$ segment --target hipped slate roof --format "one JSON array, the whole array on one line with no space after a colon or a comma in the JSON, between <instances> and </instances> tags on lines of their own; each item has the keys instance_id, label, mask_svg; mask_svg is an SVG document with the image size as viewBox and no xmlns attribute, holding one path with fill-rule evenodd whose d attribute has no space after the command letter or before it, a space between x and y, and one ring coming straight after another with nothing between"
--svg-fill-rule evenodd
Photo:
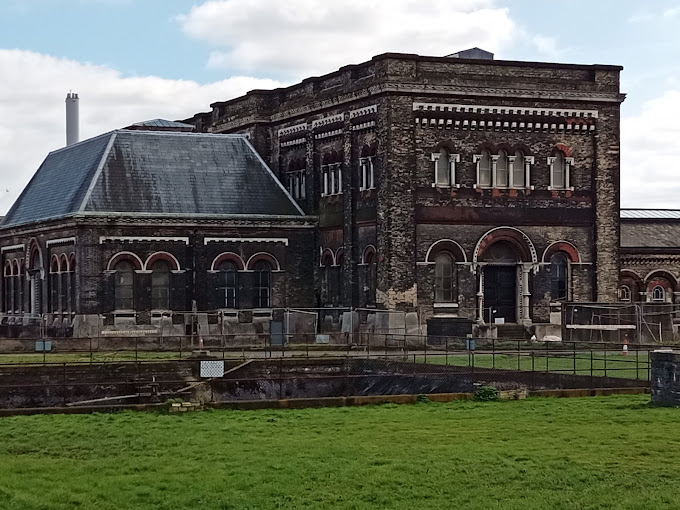
<instances>
[{"instance_id":1,"label":"hipped slate roof","mask_svg":"<svg viewBox=\"0 0 680 510\"><path fill-rule=\"evenodd\" d=\"M674 248L676 249L680 247L680 222L651 222L647 223L643 222L621 222L621 238L620 242L622 248Z\"/></svg>"},{"instance_id":2,"label":"hipped slate roof","mask_svg":"<svg viewBox=\"0 0 680 510\"><path fill-rule=\"evenodd\" d=\"M113 213L196 216L264 215L269 216L289 215L302 216L301 210L248 142L243 136L123 130L117 130L50 153L0 224L1 228L77 215Z\"/></svg>"}]
</instances>

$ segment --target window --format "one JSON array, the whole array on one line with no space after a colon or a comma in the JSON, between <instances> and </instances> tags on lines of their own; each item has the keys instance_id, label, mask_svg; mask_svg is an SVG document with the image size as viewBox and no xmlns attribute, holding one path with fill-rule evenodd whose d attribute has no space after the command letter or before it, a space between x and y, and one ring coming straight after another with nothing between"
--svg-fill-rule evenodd
<instances>
[{"instance_id":1,"label":"window","mask_svg":"<svg viewBox=\"0 0 680 510\"><path fill-rule=\"evenodd\" d=\"M4 310L7 314L13 312L13 297L14 297L12 285L14 279L12 273L12 263L8 260L5 265L4 274L3 284Z\"/></svg>"},{"instance_id":2,"label":"window","mask_svg":"<svg viewBox=\"0 0 680 510\"><path fill-rule=\"evenodd\" d=\"M433 186L440 187L450 187L456 185L455 164L461 160L459 154L449 154L443 147L439 153L433 153L431 159L434 163L434 181Z\"/></svg>"},{"instance_id":3,"label":"window","mask_svg":"<svg viewBox=\"0 0 680 510\"><path fill-rule=\"evenodd\" d=\"M376 305L376 276L377 270L376 259L375 252L371 251L366 254L364 262L365 266L365 281L366 303L369 305Z\"/></svg>"},{"instance_id":4,"label":"window","mask_svg":"<svg viewBox=\"0 0 680 510\"><path fill-rule=\"evenodd\" d=\"M446 253L440 253L435 260L435 302L439 302L448 303L453 302L453 261L450 255Z\"/></svg>"},{"instance_id":5,"label":"window","mask_svg":"<svg viewBox=\"0 0 680 510\"><path fill-rule=\"evenodd\" d=\"M665 301L665 291L664 287L660 285L656 285L653 289L652 294L652 301L657 302L661 302Z\"/></svg>"},{"instance_id":6,"label":"window","mask_svg":"<svg viewBox=\"0 0 680 510\"><path fill-rule=\"evenodd\" d=\"M514 157L511 162L511 186L515 188L523 188L527 186L525 180L526 176L525 169L526 161L524 155L521 151L517 151Z\"/></svg>"},{"instance_id":7,"label":"window","mask_svg":"<svg viewBox=\"0 0 680 510\"><path fill-rule=\"evenodd\" d=\"M237 308L237 267L233 262L225 261L219 265L220 288L222 301L222 305L226 308Z\"/></svg>"},{"instance_id":8,"label":"window","mask_svg":"<svg viewBox=\"0 0 680 510\"><path fill-rule=\"evenodd\" d=\"M255 285L255 304L256 308L270 308L270 285L271 267L266 261L259 261L254 265Z\"/></svg>"},{"instance_id":9,"label":"window","mask_svg":"<svg viewBox=\"0 0 680 510\"><path fill-rule=\"evenodd\" d=\"M151 299L152 297L151 305L154 310L170 310L170 266L165 260L158 260L151 265L152 277L152 283L151 287L152 293Z\"/></svg>"},{"instance_id":10,"label":"window","mask_svg":"<svg viewBox=\"0 0 680 510\"><path fill-rule=\"evenodd\" d=\"M631 300L631 291L629 287L625 285L622 285L620 289L620 297L622 302L630 302Z\"/></svg>"},{"instance_id":11,"label":"window","mask_svg":"<svg viewBox=\"0 0 680 510\"><path fill-rule=\"evenodd\" d=\"M360 158L361 179L360 184L360 191L368 190L375 188L374 174L374 157L364 157Z\"/></svg>"},{"instance_id":12,"label":"window","mask_svg":"<svg viewBox=\"0 0 680 510\"><path fill-rule=\"evenodd\" d=\"M553 254L550 260L551 282L551 298L556 301L559 300L566 300L568 296L568 260L565 254L561 252Z\"/></svg>"},{"instance_id":13,"label":"window","mask_svg":"<svg viewBox=\"0 0 680 510\"><path fill-rule=\"evenodd\" d=\"M566 158L562 151L557 151L554 157L547 158L550 166L550 189L570 189L570 166L573 165L573 158Z\"/></svg>"},{"instance_id":14,"label":"window","mask_svg":"<svg viewBox=\"0 0 680 510\"><path fill-rule=\"evenodd\" d=\"M50 312L58 312L60 309L59 305L60 291L60 282L59 263L57 258L53 258L50 265L50 279L49 283L50 287Z\"/></svg>"},{"instance_id":15,"label":"window","mask_svg":"<svg viewBox=\"0 0 680 510\"><path fill-rule=\"evenodd\" d=\"M337 255L335 273L334 292L337 306L342 306L343 300L344 269L344 253L341 252Z\"/></svg>"},{"instance_id":16,"label":"window","mask_svg":"<svg viewBox=\"0 0 680 510\"><path fill-rule=\"evenodd\" d=\"M492 169L490 153L485 149L481 154L474 157L474 160L477 164L477 187L491 187L492 183Z\"/></svg>"},{"instance_id":17,"label":"window","mask_svg":"<svg viewBox=\"0 0 680 510\"><path fill-rule=\"evenodd\" d=\"M132 264L128 261L123 260L117 263L115 267L115 308L118 310L132 310L135 308L134 303L134 287L135 273Z\"/></svg>"},{"instance_id":18,"label":"window","mask_svg":"<svg viewBox=\"0 0 680 510\"><path fill-rule=\"evenodd\" d=\"M306 175L304 170L296 170L298 171L287 172L288 185L288 189L289 193L294 199L299 200L304 200L306 196Z\"/></svg>"},{"instance_id":19,"label":"window","mask_svg":"<svg viewBox=\"0 0 680 510\"><path fill-rule=\"evenodd\" d=\"M503 188L507 188L509 185L509 170L508 157L505 151L501 150L497 158L496 163L496 180L495 187Z\"/></svg>"},{"instance_id":20,"label":"window","mask_svg":"<svg viewBox=\"0 0 680 510\"><path fill-rule=\"evenodd\" d=\"M335 164L322 165L322 196L334 195L342 193L342 163L333 163Z\"/></svg>"}]
</instances>

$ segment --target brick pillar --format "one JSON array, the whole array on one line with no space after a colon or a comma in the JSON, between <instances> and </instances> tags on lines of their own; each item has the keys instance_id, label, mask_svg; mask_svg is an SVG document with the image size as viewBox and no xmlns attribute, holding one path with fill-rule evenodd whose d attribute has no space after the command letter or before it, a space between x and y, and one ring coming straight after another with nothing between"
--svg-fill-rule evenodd
<instances>
[{"instance_id":1,"label":"brick pillar","mask_svg":"<svg viewBox=\"0 0 680 510\"><path fill-rule=\"evenodd\" d=\"M411 119L412 100L408 97L387 97L378 108L377 136L384 141L377 155L379 166L381 170L378 194L377 217L377 231L378 251L380 258L378 265L378 288L376 298L377 304L380 308L409 310L417 307L416 263L415 191L414 187L416 167L414 128Z\"/></svg>"},{"instance_id":2,"label":"brick pillar","mask_svg":"<svg viewBox=\"0 0 680 510\"><path fill-rule=\"evenodd\" d=\"M620 219L620 125L619 104L600 108L595 139L596 149L595 180L595 203L596 293L596 300L600 302L617 302L620 270Z\"/></svg>"},{"instance_id":3,"label":"brick pillar","mask_svg":"<svg viewBox=\"0 0 680 510\"><path fill-rule=\"evenodd\" d=\"M349 114L345 114L343 141L343 153L344 157L342 178L343 202L343 247L344 251L343 282L340 282L343 294L343 306L359 307L359 300L357 270L360 257L356 243L356 207L358 188L357 159L353 153L353 139Z\"/></svg>"}]
</instances>

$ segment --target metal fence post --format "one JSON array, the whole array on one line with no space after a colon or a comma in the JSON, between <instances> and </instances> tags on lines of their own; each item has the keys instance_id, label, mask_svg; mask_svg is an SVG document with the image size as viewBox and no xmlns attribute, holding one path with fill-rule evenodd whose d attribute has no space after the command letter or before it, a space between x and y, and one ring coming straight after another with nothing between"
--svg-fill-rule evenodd
<instances>
[{"instance_id":1,"label":"metal fence post","mask_svg":"<svg viewBox=\"0 0 680 510\"><path fill-rule=\"evenodd\" d=\"M636 351L636 380L640 379L639 378L639 348L636 348L635 353Z\"/></svg>"},{"instance_id":2,"label":"metal fence post","mask_svg":"<svg viewBox=\"0 0 680 510\"><path fill-rule=\"evenodd\" d=\"M492 368L495 369L495 340L496 339L492 338Z\"/></svg>"},{"instance_id":3,"label":"metal fence post","mask_svg":"<svg viewBox=\"0 0 680 510\"><path fill-rule=\"evenodd\" d=\"M577 362L576 361L576 342L573 342L573 374L576 375Z\"/></svg>"},{"instance_id":4,"label":"metal fence post","mask_svg":"<svg viewBox=\"0 0 680 510\"><path fill-rule=\"evenodd\" d=\"M604 376L607 377L607 348L606 343L603 343L604 355Z\"/></svg>"},{"instance_id":5,"label":"metal fence post","mask_svg":"<svg viewBox=\"0 0 680 510\"><path fill-rule=\"evenodd\" d=\"M520 371L521 371L521 351L520 340L517 340L517 351L518 349L517 358L518 358L517 365L517 370Z\"/></svg>"},{"instance_id":6,"label":"metal fence post","mask_svg":"<svg viewBox=\"0 0 680 510\"><path fill-rule=\"evenodd\" d=\"M66 362L64 362L63 365L63 406L66 406L67 400L66 393L67 389L66 384L67 379L66 374Z\"/></svg>"}]
</instances>

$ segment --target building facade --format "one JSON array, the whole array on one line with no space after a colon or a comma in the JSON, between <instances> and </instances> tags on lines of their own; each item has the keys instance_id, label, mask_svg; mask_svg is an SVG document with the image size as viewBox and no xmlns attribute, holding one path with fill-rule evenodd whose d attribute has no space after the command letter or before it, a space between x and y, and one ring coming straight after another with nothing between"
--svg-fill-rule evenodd
<instances>
[{"instance_id":1,"label":"building facade","mask_svg":"<svg viewBox=\"0 0 680 510\"><path fill-rule=\"evenodd\" d=\"M384 54L362 64L343 67L339 71L283 89L250 92L246 96L212 105L212 110L184 120L203 132L246 134L304 211L320 218L316 250L318 265L315 279L319 306L375 307L391 310L417 310L422 317L462 317L482 323L506 322L526 325L550 322L551 304L563 301L618 301L619 277L619 112L624 96L619 89L620 67L519 62L396 54Z\"/></svg>"},{"instance_id":2,"label":"building facade","mask_svg":"<svg viewBox=\"0 0 680 510\"><path fill-rule=\"evenodd\" d=\"M611 302L620 300L619 143L620 91L618 66L496 61L484 52L460 53L450 57L386 54L286 88L253 91L178 123L157 120L105 135L50 154L0 226L5 324L19 326L47 313L53 327L74 327L77 334L87 334L91 325L140 328L161 321L183 331L187 322L176 313L218 311L249 325L259 310L266 321L277 308L386 310L419 317L406 332L424 332L426 321L532 325L548 324L563 301ZM346 315L336 311L327 326L338 329Z\"/></svg>"}]
</instances>

